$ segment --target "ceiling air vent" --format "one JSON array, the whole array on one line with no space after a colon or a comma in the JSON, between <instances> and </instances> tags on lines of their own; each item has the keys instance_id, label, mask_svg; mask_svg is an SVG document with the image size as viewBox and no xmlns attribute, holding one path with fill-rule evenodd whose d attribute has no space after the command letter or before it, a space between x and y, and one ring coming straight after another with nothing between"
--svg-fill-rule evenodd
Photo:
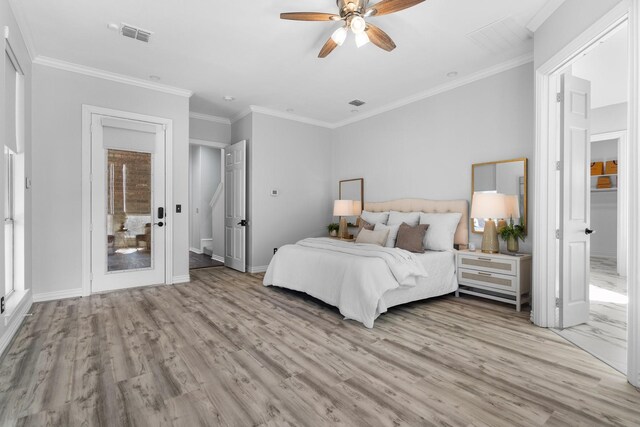
<instances>
[{"instance_id":1,"label":"ceiling air vent","mask_svg":"<svg viewBox=\"0 0 640 427\"><path fill-rule=\"evenodd\" d=\"M467 37L479 46L493 53L499 53L513 49L526 47L526 42L532 38L532 33L522 26L513 17L507 17L485 26L466 35Z\"/></svg>"},{"instance_id":2,"label":"ceiling air vent","mask_svg":"<svg viewBox=\"0 0 640 427\"><path fill-rule=\"evenodd\" d=\"M142 29L131 26L127 24L122 24L121 30L121 34L126 37L138 40L143 42L148 43L152 32L147 31Z\"/></svg>"},{"instance_id":3,"label":"ceiling air vent","mask_svg":"<svg viewBox=\"0 0 640 427\"><path fill-rule=\"evenodd\" d=\"M349 102L349 104L354 106L359 107L365 104L365 102L357 99L353 100L354 101Z\"/></svg>"}]
</instances>

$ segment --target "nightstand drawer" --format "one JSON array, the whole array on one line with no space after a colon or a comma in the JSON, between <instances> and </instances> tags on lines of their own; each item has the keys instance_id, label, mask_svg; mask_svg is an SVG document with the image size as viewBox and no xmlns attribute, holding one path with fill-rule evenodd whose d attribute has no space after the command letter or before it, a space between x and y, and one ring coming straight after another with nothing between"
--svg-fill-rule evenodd
<instances>
[{"instance_id":1,"label":"nightstand drawer","mask_svg":"<svg viewBox=\"0 0 640 427\"><path fill-rule=\"evenodd\" d=\"M465 254L464 256L460 256L458 263L460 268L464 268L476 270L480 270L484 272L511 275L517 275L517 260L511 259L484 257L480 255L476 256L470 256Z\"/></svg>"},{"instance_id":2,"label":"nightstand drawer","mask_svg":"<svg viewBox=\"0 0 640 427\"><path fill-rule=\"evenodd\" d=\"M466 269L458 269L458 280L459 284L473 286L481 288L498 290L501 291L516 291L518 282L518 278L514 276L492 273L485 271L481 271Z\"/></svg>"}]
</instances>

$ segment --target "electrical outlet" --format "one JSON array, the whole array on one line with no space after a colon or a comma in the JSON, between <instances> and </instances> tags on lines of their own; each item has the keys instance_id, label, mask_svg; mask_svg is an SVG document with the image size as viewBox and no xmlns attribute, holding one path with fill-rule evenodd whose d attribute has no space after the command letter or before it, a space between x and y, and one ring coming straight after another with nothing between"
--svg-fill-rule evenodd
<instances>
[{"instance_id":1,"label":"electrical outlet","mask_svg":"<svg viewBox=\"0 0 640 427\"><path fill-rule=\"evenodd\" d=\"M5 298L3 295L0 299L0 314L4 313L5 311Z\"/></svg>"},{"instance_id":2,"label":"electrical outlet","mask_svg":"<svg viewBox=\"0 0 640 427\"><path fill-rule=\"evenodd\" d=\"M273 251L274 255L277 253L278 249L279 248L274 248Z\"/></svg>"}]
</instances>

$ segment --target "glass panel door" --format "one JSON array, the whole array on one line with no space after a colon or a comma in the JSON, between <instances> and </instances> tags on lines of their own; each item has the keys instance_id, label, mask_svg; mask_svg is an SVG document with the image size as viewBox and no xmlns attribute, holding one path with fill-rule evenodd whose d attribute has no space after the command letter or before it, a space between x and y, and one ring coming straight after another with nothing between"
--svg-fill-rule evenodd
<instances>
[{"instance_id":1,"label":"glass panel door","mask_svg":"<svg viewBox=\"0 0 640 427\"><path fill-rule=\"evenodd\" d=\"M107 154L106 182L107 186L106 196L107 220L106 228L107 238L107 272L114 272L152 268L153 251L152 172L152 154L132 151L108 149Z\"/></svg>"},{"instance_id":2,"label":"glass panel door","mask_svg":"<svg viewBox=\"0 0 640 427\"><path fill-rule=\"evenodd\" d=\"M15 154L6 146L4 148L5 173L4 186L4 208L5 268L5 296L9 295L15 290L14 269L14 178L14 158Z\"/></svg>"}]
</instances>

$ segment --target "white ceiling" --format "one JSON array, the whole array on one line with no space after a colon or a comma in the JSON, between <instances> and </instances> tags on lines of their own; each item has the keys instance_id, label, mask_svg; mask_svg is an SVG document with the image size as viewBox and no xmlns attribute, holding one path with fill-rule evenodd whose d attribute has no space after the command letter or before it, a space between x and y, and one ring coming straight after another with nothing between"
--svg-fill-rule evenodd
<instances>
[{"instance_id":1,"label":"white ceiling","mask_svg":"<svg viewBox=\"0 0 640 427\"><path fill-rule=\"evenodd\" d=\"M591 82L591 107L596 108L626 102L628 98L628 33L626 22L615 32L586 54L572 65L572 73Z\"/></svg>"},{"instance_id":2,"label":"white ceiling","mask_svg":"<svg viewBox=\"0 0 640 427\"><path fill-rule=\"evenodd\" d=\"M329 22L297 22L279 20L279 12L298 11L336 12L335 0L261 0L257 1L209 0L92 0L23 0L11 2L32 42L35 54L148 80L150 75L161 76L160 83L192 90L191 111L230 118L253 105L284 111L292 108L295 114L331 123L369 111L530 53L533 45L531 38L517 38L548 0L429 0L412 8L391 15L368 18L392 37L398 46L395 51L388 53L370 44L357 50L352 36L326 59L317 59L317 53L338 24ZM465 35L506 18L512 35L497 38L512 45L508 48L490 49L481 46ZM123 37L107 28L109 22L130 24L154 32L151 43L147 44ZM356 114L347 103L357 98L367 102ZM450 70L459 72L455 79L445 76ZM235 102L222 101L224 95L235 96Z\"/></svg>"}]
</instances>

